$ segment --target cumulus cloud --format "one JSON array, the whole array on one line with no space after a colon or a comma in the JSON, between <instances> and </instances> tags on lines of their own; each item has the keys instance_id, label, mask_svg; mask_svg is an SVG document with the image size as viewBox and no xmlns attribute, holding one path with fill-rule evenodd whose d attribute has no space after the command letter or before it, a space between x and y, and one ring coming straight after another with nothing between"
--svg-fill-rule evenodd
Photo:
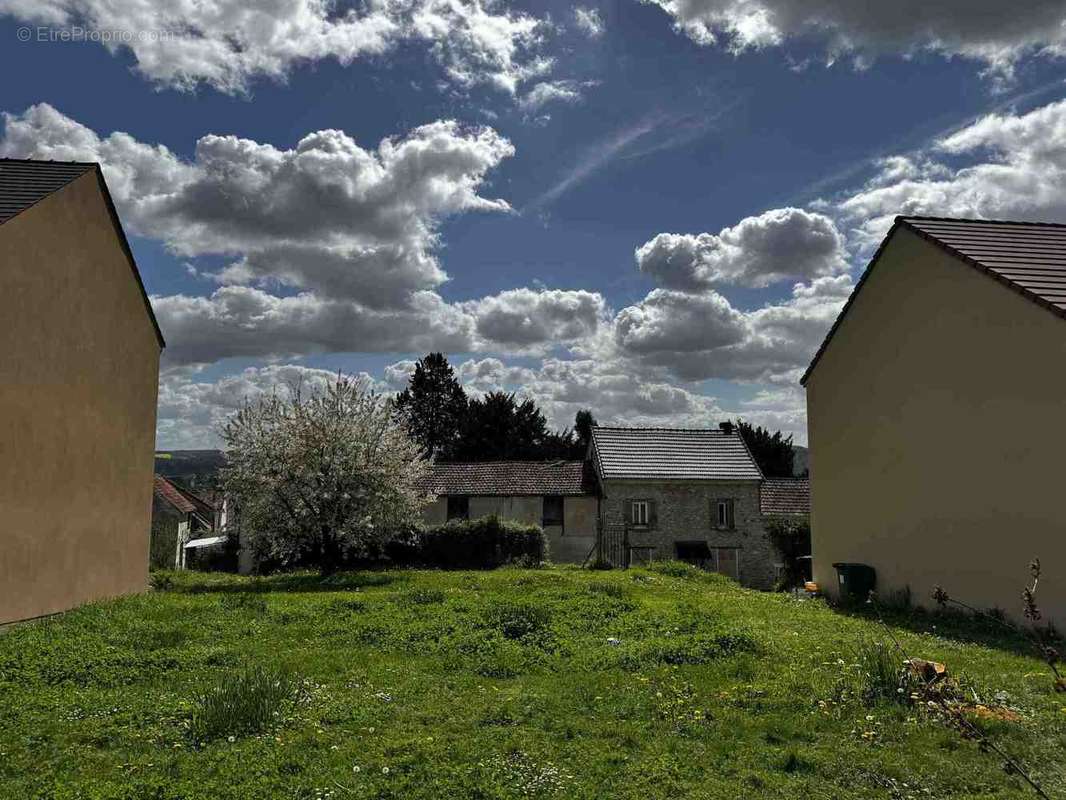
<instances>
[{"instance_id":1,"label":"cumulus cloud","mask_svg":"<svg viewBox=\"0 0 1066 800\"><path fill-rule=\"evenodd\" d=\"M433 350L468 352L539 352L595 335L610 320L602 296L583 291L517 289L459 304L448 304L436 292L416 292L403 309L370 309L353 302L320 297L312 292L280 297L253 287L224 285L209 296L170 295L152 297L153 308L169 343L164 355L168 364L203 364L234 356L272 358L321 353L354 352L425 352Z\"/></svg>"},{"instance_id":2,"label":"cumulus cloud","mask_svg":"<svg viewBox=\"0 0 1066 800\"><path fill-rule=\"evenodd\" d=\"M698 291L722 284L761 288L790 279L808 280L837 273L845 269L844 240L831 219L825 215L794 208L781 208L746 218L736 225L722 229L718 234L659 234L636 250L637 267L665 288L683 291Z\"/></svg>"},{"instance_id":3,"label":"cumulus cloud","mask_svg":"<svg viewBox=\"0 0 1066 800\"><path fill-rule=\"evenodd\" d=\"M505 291L500 294L461 304L461 308L473 318L477 333L487 347L496 346L512 350L550 343L566 343L595 335L600 325L606 321L607 310L604 298L598 293L581 290L540 290L524 288Z\"/></svg>"},{"instance_id":4,"label":"cumulus cloud","mask_svg":"<svg viewBox=\"0 0 1066 800\"><path fill-rule=\"evenodd\" d=\"M726 406L718 399L700 392L696 386L680 385L660 370L652 368L635 369L633 364L623 359L569 359L547 358L534 367L513 366L497 359L464 362L456 368L464 384L473 391L503 390L534 399L545 412L552 426L560 428L572 425L575 413L584 408L592 408L600 424L699 427L712 427L722 420L740 417L797 435L797 441L806 441L804 396L798 386L783 386L759 390L748 400Z\"/></svg>"},{"instance_id":5,"label":"cumulus cloud","mask_svg":"<svg viewBox=\"0 0 1066 800\"><path fill-rule=\"evenodd\" d=\"M408 307L394 310L372 310L351 302L325 299L309 292L282 298L252 287L225 286L206 297L179 295L152 297L153 308L169 345L164 353L167 364L203 364L234 356L272 358L319 353L350 352L402 352L435 350L471 350L474 339L474 320L429 292L414 294Z\"/></svg>"},{"instance_id":6,"label":"cumulus cloud","mask_svg":"<svg viewBox=\"0 0 1066 800\"><path fill-rule=\"evenodd\" d=\"M593 8L577 6L574 10L574 20L577 28L591 38L595 38L601 36L605 30L605 25L597 9Z\"/></svg>"},{"instance_id":7,"label":"cumulus cloud","mask_svg":"<svg viewBox=\"0 0 1066 800\"><path fill-rule=\"evenodd\" d=\"M467 390L473 390L476 394L494 391L508 391L516 389L522 390L524 386L534 380L535 372L528 368L506 364L500 359L491 357L478 360L471 359L459 364L456 370L459 379Z\"/></svg>"},{"instance_id":8,"label":"cumulus cloud","mask_svg":"<svg viewBox=\"0 0 1066 800\"><path fill-rule=\"evenodd\" d=\"M237 373L212 380L201 380L195 371L175 370L162 374L159 389L157 436L156 449L212 448L222 446L218 435L221 425L244 405L274 391L282 392L297 384L307 390L323 388L336 378L337 372L290 364L247 368ZM381 391L382 385L364 372L356 376L373 389Z\"/></svg>"},{"instance_id":9,"label":"cumulus cloud","mask_svg":"<svg viewBox=\"0 0 1066 800\"><path fill-rule=\"evenodd\" d=\"M613 348L614 357L629 358L644 367L661 369L666 374L685 381L698 381L714 378L771 383L787 383L796 381L853 287L850 277L846 275L819 278L808 284L796 284L789 299L748 311L736 309L726 298L712 290L698 294L656 289L641 302L621 310L615 318Z\"/></svg>"},{"instance_id":10,"label":"cumulus cloud","mask_svg":"<svg viewBox=\"0 0 1066 800\"><path fill-rule=\"evenodd\" d=\"M281 0L271 3L248 3L237 0L204 0L194 3L148 3L127 0L0 0L0 13L30 24L77 26L110 34L105 44L110 51L128 50L135 60L137 72L158 85L187 90L204 83L227 93L244 93L257 76L283 81L295 66L332 58L342 64L382 55L405 41L426 46L449 80L461 87L489 85L514 95L521 83L549 71L553 61L542 53L543 42L552 29L549 21L503 8L491 0L371 0L341 7L325 0Z\"/></svg>"},{"instance_id":11,"label":"cumulus cloud","mask_svg":"<svg viewBox=\"0 0 1066 800\"><path fill-rule=\"evenodd\" d=\"M1039 51L1061 56L1066 50L1066 11L1058 0L1032 0L1023 4L986 0L902 0L892 3L863 3L852 0L644 0L662 8L673 20L676 28L701 45L721 44L734 52L780 45L792 38L815 37L824 40L829 60L850 53L861 63L878 54L895 53L909 55L923 50L980 60L999 75L1006 75L1023 54Z\"/></svg>"},{"instance_id":12,"label":"cumulus cloud","mask_svg":"<svg viewBox=\"0 0 1066 800\"><path fill-rule=\"evenodd\" d=\"M207 135L198 140L195 158L187 163L162 146L151 146L119 132L103 137L44 103L18 114L4 113L5 131L0 153L9 156L100 161L126 225L135 233L159 239L179 255L227 254L236 260L219 278L225 282L272 282L358 302L373 309L403 306L416 291L435 288L447 278L435 257L437 221L447 216L472 211L507 212L507 202L479 195L488 172L515 151L510 143L490 128L465 128L452 121L439 121L416 128L403 137L384 139L375 149L365 149L340 130L325 130L307 134L290 150L231 136Z\"/></svg>"},{"instance_id":13,"label":"cumulus cloud","mask_svg":"<svg viewBox=\"0 0 1066 800\"><path fill-rule=\"evenodd\" d=\"M622 361L547 359L532 367L510 364L498 358L469 359L453 366L469 394L498 390L512 391L524 398L533 398L545 413L552 428L570 427L577 410L592 407L600 424L706 426L738 416L798 435L799 442L805 440L803 393L791 386L759 391L748 400L725 407L715 398L656 377L635 373ZM337 373L294 364L246 368L234 374L206 380L194 369L172 369L161 377L157 448L162 449L219 447L218 427L247 401L300 382L304 387L325 386ZM375 391L390 393L403 389L415 364L409 358L384 367L383 381L362 371L356 375Z\"/></svg>"},{"instance_id":14,"label":"cumulus cloud","mask_svg":"<svg viewBox=\"0 0 1066 800\"><path fill-rule=\"evenodd\" d=\"M915 214L1066 222L1066 196L1061 189L1066 182L1066 101L1058 101L1021 114L990 114L940 139L918 153L885 159L866 186L824 205L854 226L856 243L869 250L884 236L896 214Z\"/></svg>"}]
</instances>

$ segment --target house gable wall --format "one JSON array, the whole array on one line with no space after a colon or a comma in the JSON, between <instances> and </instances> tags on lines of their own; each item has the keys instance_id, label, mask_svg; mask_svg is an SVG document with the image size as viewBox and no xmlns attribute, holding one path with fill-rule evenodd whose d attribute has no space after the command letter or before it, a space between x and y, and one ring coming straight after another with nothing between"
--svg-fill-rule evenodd
<instances>
[{"instance_id":1,"label":"house gable wall","mask_svg":"<svg viewBox=\"0 0 1066 800\"><path fill-rule=\"evenodd\" d=\"M655 527L644 530L630 527L629 540L631 547L654 547L650 557L658 559L675 559L675 541L705 541L710 548L739 548L739 581L745 585L760 588L772 588L776 577L779 558L774 547L766 535L760 510L758 481L666 481L604 480L602 507L604 519L609 524L626 524L627 501L641 499L655 501L657 519ZM734 530L718 530L712 524L711 501L731 498L734 503Z\"/></svg>"},{"instance_id":2,"label":"house gable wall","mask_svg":"<svg viewBox=\"0 0 1066 800\"><path fill-rule=\"evenodd\" d=\"M909 588L915 601L929 606L933 587L940 584L953 596L980 607L999 607L1017 616L1029 560L1039 556L1046 572L1038 594L1047 615L1066 625L1066 517L1061 504L1062 453L1066 451L1066 427L1062 423L1066 381L1066 321L907 230L897 229L807 381L814 577L827 591L836 592L835 561L870 563L876 569L880 594Z\"/></svg>"},{"instance_id":3,"label":"house gable wall","mask_svg":"<svg viewBox=\"0 0 1066 800\"><path fill-rule=\"evenodd\" d=\"M160 347L140 289L107 208L97 176L92 170L0 226L0 345L0 507L3 511L3 552L0 558L0 622L24 619L61 611L91 600L145 590L147 582L158 371Z\"/></svg>"}]
</instances>

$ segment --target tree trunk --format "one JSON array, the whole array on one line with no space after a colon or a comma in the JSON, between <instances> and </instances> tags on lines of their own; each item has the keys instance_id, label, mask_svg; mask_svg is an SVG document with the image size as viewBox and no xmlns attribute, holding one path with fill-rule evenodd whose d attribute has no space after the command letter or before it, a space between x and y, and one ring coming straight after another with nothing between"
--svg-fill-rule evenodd
<instances>
[{"instance_id":1,"label":"tree trunk","mask_svg":"<svg viewBox=\"0 0 1066 800\"><path fill-rule=\"evenodd\" d=\"M319 563L319 572L322 577L327 577L337 572L340 565L340 549L334 536L330 530L324 528L320 534L318 559Z\"/></svg>"}]
</instances>

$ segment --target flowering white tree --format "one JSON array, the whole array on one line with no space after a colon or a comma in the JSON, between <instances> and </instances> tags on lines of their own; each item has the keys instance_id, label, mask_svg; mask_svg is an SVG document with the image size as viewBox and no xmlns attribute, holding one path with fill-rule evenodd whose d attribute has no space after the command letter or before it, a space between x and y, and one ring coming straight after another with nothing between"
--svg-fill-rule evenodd
<instances>
[{"instance_id":1,"label":"flowering white tree","mask_svg":"<svg viewBox=\"0 0 1066 800\"><path fill-rule=\"evenodd\" d=\"M418 485L429 466L396 415L393 402L372 392L365 382L340 375L323 389L306 390L300 384L247 403L223 428L222 437L227 446L227 465L222 474L224 488L238 498L242 529L250 538L256 551L285 563L311 563L325 575L336 570L346 554L364 553L394 533L417 523L425 498Z\"/></svg>"}]
</instances>

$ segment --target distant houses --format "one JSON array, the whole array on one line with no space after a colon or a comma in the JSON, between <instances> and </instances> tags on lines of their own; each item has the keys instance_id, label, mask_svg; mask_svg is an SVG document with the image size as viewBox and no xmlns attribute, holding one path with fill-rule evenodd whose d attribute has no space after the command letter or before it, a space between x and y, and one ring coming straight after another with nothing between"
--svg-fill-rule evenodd
<instances>
[{"instance_id":1,"label":"distant houses","mask_svg":"<svg viewBox=\"0 0 1066 800\"><path fill-rule=\"evenodd\" d=\"M227 547L236 548L236 541L230 541L232 515L230 499L217 492L197 493L161 475L155 475L154 482L150 551L150 564L153 569L218 568L236 568L236 563Z\"/></svg>"},{"instance_id":2,"label":"distant houses","mask_svg":"<svg viewBox=\"0 0 1066 800\"><path fill-rule=\"evenodd\" d=\"M642 563L657 559L680 559L725 574L753 587L771 588L776 577L778 560L763 527L760 496L762 473L737 430L727 423L716 429L628 428L600 427L593 429L590 457L595 467L602 493L603 533L607 550L617 550L618 535L624 531L627 562Z\"/></svg>"},{"instance_id":3,"label":"distant houses","mask_svg":"<svg viewBox=\"0 0 1066 800\"><path fill-rule=\"evenodd\" d=\"M585 461L435 463L426 481L425 490L437 498L424 509L424 521L432 526L451 520L474 519L492 515L541 526L547 535L552 559L559 563L582 563L590 557L596 544L598 513L598 492L595 476Z\"/></svg>"},{"instance_id":4,"label":"distant houses","mask_svg":"<svg viewBox=\"0 0 1066 800\"><path fill-rule=\"evenodd\" d=\"M805 514L810 500L806 480L765 479L738 431L728 424L715 429L595 427L586 461L530 462L435 463L424 488L436 498L424 512L427 525L493 515L541 525L548 535L551 560L561 563L590 563L599 559L618 567L665 559L679 559L732 577L749 586L771 589L782 571L781 555L766 534L765 523L768 514Z\"/></svg>"},{"instance_id":5,"label":"distant houses","mask_svg":"<svg viewBox=\"0 0 1066 800\"><path fill-rule=\"evenodd\" d=\"M0 564L0 623L32 618L68 609L83 602L144 590L148 576L148 552L159 357L164 343L98 164L0 159L0 339L4 344L0 359L0 508L3 512Z\"/></svg>"},{"instance_id":6,"label":"distant houses","mask_svg":"<svg viewBox=\"0 0 1066 800\"><path fill-rule=\"evenodd\" d=\"M1039 557L1044 573L1036 596L1047 620L1066 625L1066 519L1061 502L1066 432L1062 414L1066 390L1066 225L901 217L894 224L803 378L807 393L811 476L814 577L825 590L837 593L836 562L869 564L876 572L876 590L881 597L909 591L912 601L929 606L935 586L976 607L997 607L1018 619L1023 587L1031 580L1028 563Z\"/></svg>"}]
</instances>

